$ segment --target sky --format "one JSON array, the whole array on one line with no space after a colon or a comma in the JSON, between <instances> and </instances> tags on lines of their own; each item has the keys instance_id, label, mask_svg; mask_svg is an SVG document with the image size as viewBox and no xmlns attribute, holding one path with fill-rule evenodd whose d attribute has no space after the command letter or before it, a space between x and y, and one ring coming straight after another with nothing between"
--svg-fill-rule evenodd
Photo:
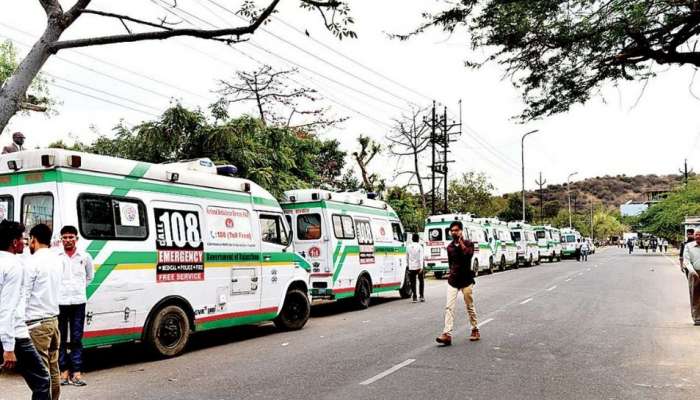
<instances>
[{"instance_id":1,"label":"sky","mask_svg":"<svg viewBox=\"0 0 700 400\"><path fill-rule=\"evenodd\" d=\"M526 189L533 190L540 171L548 184L563 183L575 171L573 181L602 175L677 174L685 158L700 171L700 99L700 83L692 82L693 70L686 67L658 68L659 76L645 84L640 81L604 87L599 95L586 104L574 106L569 112L520 125L513 117L523 110L520 91L503 78L503 70L498 64L488 64L477 70L464 68L464 60L484 59L488 51L469 49L467 32L459 31L452 35L433 30L407 41L392 40L387 33L405 33L420 24L422 11L436 11L444 3L431 0L354 0L350 2L358 39L338 40L327 32L318 14L299 9L297 1L284 1L270 23L245 42L230 46L193 37L65 50L50 58L43 70L52 81L51 92L60 102L58 114L49 118L40 114L14 116L0 140L3 146L11 141L9 133L20 129L27 137L27 147L43 147L56 140L90 142L100 135L112 135L112 128L122 121L129 126L154 119L175 101L204 109L218 98L214 91L220 79L229 79L239 70L251 71L266 63L278 70L299 68L295 81L317 90L336 115L350 117L341 127L321 133L323 138L340 140L342 149L350 153L356 149L356 138L363 133L383 143L395 119L410 112L412 106L429 107L433 99L450 110L450 118L457 118L462 101L463 134L452 146L451 179L468 170L487 173L498 194L521 190L521 134L536 129L540 131L525 140ZM177 0L181 20L166 12L168 0L94 0L89 8L156 21L167 15L169 21L182 21L179 27L211 28L244 24L238 17L218 7L236 10L242 0ZM45 28L45 15L37 0L0 0L0 39L11 39L23 56ZM124 33L124 27L116 20L85 14L63 35L62 40ZM403 184L402 178L392 180L404 163L385 155L369 166L392 183ZM252 103L231 110L235 113L255 113ZM66 9L75 1L60 1ZM130 25L135 32L143 29Z\"/></svg>"}]
</instances>

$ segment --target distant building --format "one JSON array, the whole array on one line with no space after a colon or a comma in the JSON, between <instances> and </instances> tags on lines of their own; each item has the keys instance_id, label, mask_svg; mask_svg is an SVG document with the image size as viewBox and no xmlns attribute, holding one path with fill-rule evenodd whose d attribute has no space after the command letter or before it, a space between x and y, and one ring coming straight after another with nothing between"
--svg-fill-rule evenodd
<instances>
[{"instance_id":1,"label":"distant building","mask_svg":"<svg viewBox=\"0 0 700 400\"><path fill-rule=\"evenodd\" d=\"M657 203L663 200L668 196L670 189L666 188L656 188L658 189L646 190L641 197L645 200L631 200L621 205L620 206L620 212L623 217L628 216L638 216L648 209L652 204Z\"/></svg>"}]
</instances>

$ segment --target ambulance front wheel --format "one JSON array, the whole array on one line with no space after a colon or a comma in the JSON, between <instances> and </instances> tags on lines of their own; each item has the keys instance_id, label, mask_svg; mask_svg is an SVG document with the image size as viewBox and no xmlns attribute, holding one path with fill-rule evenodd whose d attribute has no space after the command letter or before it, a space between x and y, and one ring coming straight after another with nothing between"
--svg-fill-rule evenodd
<instances>
[{"instance_id":1,"label":"ambulance front wheel","mask_svg":"<svg viewBox=\"0 0 700 400\"><path fill-rule=\"evenodd\" d=\"M287 292L282 309L277 317L273 321L275 325L278 329L288 331L301 329L305 325L309 318L311 309L308 297L302 290L294 289Z\"/></svg>"},{"instance_id":2,"label":"ambulance front wheel","mask_svg":"<svg viewBox=\"0 0 700 400\"><path fill-rule=\"evenodd\" d=\"M367 277L363 275L358 280L356 286L354 298L354 303L358 309L364 309L368 308L370 304L371 290L371 286L370 282Z\"/></svg>"},{"instance_id":3,"label":"ambulance front wheel","mask_svg":"<svg viewBox=\"0 0 700 400\"><path fill-rule=\"evenodd\" d=\"M154 354L161 357L173 357L182 353L188 343L191 331L188 317L184 310L175 305L170 305L164 307L157 312L149 324L147 330L146 342Z\"/></svg>"},{"instance_id":4,"label":"ambulance front wheel","mask_svg":"<svg viewBox=\"0 0 700 400\"><path fill-rule=\"evenodd\" d=\"M435 271L434 274L435 278L438 279L438 280L443 278L444 274L442 271Z\"/></svg>"}]
</instances>

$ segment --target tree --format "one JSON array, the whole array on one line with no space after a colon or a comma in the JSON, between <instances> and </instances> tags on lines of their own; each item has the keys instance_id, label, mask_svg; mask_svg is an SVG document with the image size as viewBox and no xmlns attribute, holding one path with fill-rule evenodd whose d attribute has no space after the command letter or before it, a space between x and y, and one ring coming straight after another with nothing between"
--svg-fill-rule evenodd
<instances>
[{"instance_id":1,"label":"tree","mask_svg":"<svg viewBox=\"0 0 700 400\"><path fill-rule=\"evenodd\" d=\"M46 112L55 104L54 100L50 98L50 93L47 86L47 80L43 75L38 74L31 83L27 92L21 100L19 106L19 110L26 111ZM0 88L4 85L5 81L9 79L18 66L16 49L11 41L0 42Z\"/></svg>"},{"instance_id":2,"label":"tree","mask_svg":"<svg viewBox=\"0 0 700 400\"><path fill-rule=\"evenodd\" d=\"M639 226L641 231L679 242L683 240L683 234L681 225L686 216L700 215L700 181L694 179L689 181L688 186L679 188L674 191L665 199L649 207L639 218Z\"/></svg>"},{"instance_id":3,"label":"tree","mask_svg":"<svg viewBox=\"0 0 700 400\"><path fill-rule=\"evenodd\" d=\"M218 117L228 116L226 110L230 104L241 102L253 102L257 109L260 119L263 124L271 123L306 132L310 132L334 126L348 118L334 118L330 116L328 108L316 106L321 99L316 90L300 86L296 87L289 85L288 81L292 80L297 69L274 71L271 66L265 65L252 72L242 71L237 71L232 81L220 80L217 92L223 97L211 107ZM303 117L303 121L295 122L299 117Z\"/></svg>"},{"instance_id":4,"label":"tree","mask_svg":"<svg viewBox=\"0 0 700 400\"><path fill-rule=\"evenodd\" d=\"M697 40L700 33L700 2L692 0L684 1L657 1L639 0L617 1L545 0L463 0L458 2L449 2L447 8L435 13L426 13L424 23L408 35L395 35L404 39L433 27L452 33L459 28L469 28L472 48L483 48L489 52L485 62L496 61L505 67L507 76L523 91L523 98L527 106L519 118L524 121L566 111L574 104L587 102L607 82L616 84L622 81L646 80L654 76L652 65L683 65L700 66L700 51L697 47ZM477 67L484 63L467 62L468 66Z\"/></svg>"},{"instance_id":5,"label":"tree","mask_svg":"<svg viewBox=\"0 0 700 400\"><path fill-rule=\"evenodd\" d=\"M37 0L44 10L47 18L46 28L27 55L0 88L0 132L4 129L12 116L20 109L28 89L48 59L61 50L118 43L125 43L149 40L163 40L175 37L186 36L218 41L230 45L245 40L262 26L277 9L280 0L270 0L266 7L258 10L255 0L245 0L237 13L248 19L248 23L238 27L227 27L218 29L180 28L164 19L158 22L149 21L132 16L92 9L87 9L93 0L75 0L69 9L65 10L59 0ZM340 39L347 37L353 38L357 35L351 30L353 22L347 2L336 0L297 0L300 7L307 10L319 12L327 29ZM80 18L88 15L120 21L127 33L82 38L61 40L61 36ZM136 27L146 30L136 32ZM177 9L177 1L171 7ZM231 11L221 6L226 11Z\"/></svg>"},{"instance_id":6,"label":"tree","mask_svg":"<svg viewBox=\"0 0 700 400\"><path fill-rule=\"evenodd\" d=\"M498 218L504 221L521 221L523 218L522 205L522 201L521 197L517 194L510 194L507 199L507 205L505 209L498 214ZM525 220L530 222L533 221L534 209L528 202L526 205Z\"/></svg>"},{"instance_id":7,"label":"tree","mask_svg":"<svg viewBox=\"0 0 700 400\"><path fill-rule=\"evenodd\" d=\"M310 136L304 137L289 129L262 125L260 120L247 116L212 122L199 110L189 110L177 104L165 111L159 119L142 123L132 128L122 125L116 126L114 138L101 137L91 144L82 148L92 153L114 156L155 163L171 162L186 159L208 157L218 164L234 164L238 169L238 176L252 180L279 197L283 191L295 188L318 187L326 183L337 181L343 168L346 154L339 150L337 140L326 141Z\"/></svg>"},{"instance_id":8,"label":"tree","mask_svg":"<svg viewBox=\"0 0 700 400\"><path fill-rule=\"evenodd\" d=\"M426 109L412 109L411 115L404 115L399 119L395 120L393 131L385 137L389 142L388 150L391 155L399 158L399 160L410 156L412 164L411 169L399 172L396 177L403 175L409 175L408 185L411 186L415 185L419 190L421 204L425 209L426 205L426 198L421 174L422 170L420 160L420 155L428 148L430 136L426 134L428 130L428 125L424 123L421 117Z\"/></svg>"},{"instance_id":9,"label":"tree","mask_svg":"<svg viewBox=\"0 0 700 400\"><path fill-rule=\"evenodd\" d=\"M560 202L557 200L553 200L544 202L543 210L543 214L542 219L547 219L554 218L558 214L562 207Z\"/></svg>"},{"instance_id":10,"label":"tree","mask_svg":"<svg viewBox=\"0 0 700 400\"><path fill-rule=\"evenodd\" d=\"M451 181L448 186L448 193L450 212L455 213L470 213L481 216L492 216L498 211L494 209L492 193L495 188L484 173L478 173L471 171L463 174L459 179Z\"/></svg>"},{"instance_id":11,"label":"tree","mask_svg":"<svg viewBox=\"0 0 700 400\"><path fill-rule=\"evenodd\" d=\"M367 136L361 135L358 138L358 143L360 146L360 150L352 153L353 156L360 170L364 189L368 192L382 192L385 186L384 181L380 176L375 173L369 173L368 166L375 157L381 153L382 149L381 145Z\"/></svg>"},{"instance_id":12,"label":"tree","mask_svg":"<svg viewBox=\"0 0 700 400\"><path fill-rule=\"evenodd\" d=\"M428 208L422 205L420 195L412 193L403 187L390 187L387 191L386 200L398 215L403 224L404 228L407 232L423 232L425 221L429 213Z\"/></svg>"}]
</instances>

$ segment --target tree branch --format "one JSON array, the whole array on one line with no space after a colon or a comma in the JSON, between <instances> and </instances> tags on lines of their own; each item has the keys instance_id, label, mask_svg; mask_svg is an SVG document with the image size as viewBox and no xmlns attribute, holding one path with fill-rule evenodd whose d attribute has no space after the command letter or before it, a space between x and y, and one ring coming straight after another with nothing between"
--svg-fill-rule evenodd
<instances>
[{"instance_id":1,"label":"tree branch","mask_svg":"<svg viewBox=\"0 0 700 400\"><path fill-rule=\"evenodd\" d=\"M171 31L174 29L161 25L163 24L158 24L138 19L124 15L117 14L95 10L81 10L82 13L87 14L92 14L100 16L114 18L118 19L122 21L125 20L152 27L165 29L166 30Z\"/></svg>"},{"instance_id":2,"label":"tree branch","mask_svg":"<svg viewBox=\"0 0 700 400\"><path fill-rule=\"evenodd\" d=\"M64 49L119 43L124 43L151 40L162 40L180 36L188 36L206 39L220 39L221 36L239 36L254 33L272 13L278 4L280 0L273 0L255 22L250 25L242 27L211 30L191 29L176 29L153 32L148 32L129 35L116 35L73 40L59 41L52 43L49 47L52 54ZM89 0L82 0L81 2L89 2Z\"/></svg>"},{"instance_id":3,"label":"tree branch","mask_svg":"<svg viewBox=\"0 0 700 400\"><path fill-rule=\"evenodd\" d=\"M90 4L91 0L79 0L74 4L75 5L68 10L63 16L65 29L69 26L81 15L82 11L86 9L89 4Z\"/></svg>"}]
</instances>

